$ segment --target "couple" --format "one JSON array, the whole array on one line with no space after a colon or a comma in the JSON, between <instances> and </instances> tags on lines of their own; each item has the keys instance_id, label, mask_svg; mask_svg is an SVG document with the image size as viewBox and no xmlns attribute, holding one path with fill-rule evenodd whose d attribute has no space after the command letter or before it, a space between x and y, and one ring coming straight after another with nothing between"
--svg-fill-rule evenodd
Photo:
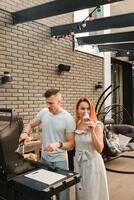
<instances>
[{"instance_id":1,"label":"couple","mask_svg":"<svg viewBox=\"0 0 134 200\"><path fill-rule=\"evenodd\" d=\"M20 136L20 140L25 140L28 136L28 135L34 127L41 125L42 131L41 137L42 143L41 162L50 166L51 167L59 167L64 169L68 169L67 151L73 149L75 144L74 168L76 172L80 173L81 177L81 181L76 186L76 200L109 200L108 193L106 173L104 165L102 158L100 154L103 148L103 124L97 120L95 112L93 105L89 102L87 98L79 99L76 105L76 124L74 121L73 117L65 110L61 108L61 95L58 89L48 89L44 94L45 100L47 107L42 109L36 116L33 120L30 121L23 131ZM68 189L59 194L59 200L68 200ZM83 115L84 111L88 113L90 120L84 120Z\"/></svg>"}]
</instances>

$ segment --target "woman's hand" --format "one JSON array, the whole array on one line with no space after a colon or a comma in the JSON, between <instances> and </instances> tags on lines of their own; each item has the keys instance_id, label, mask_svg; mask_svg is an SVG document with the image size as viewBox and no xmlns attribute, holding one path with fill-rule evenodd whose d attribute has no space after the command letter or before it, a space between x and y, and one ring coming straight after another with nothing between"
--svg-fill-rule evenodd
<instances>
[{"instance_id":1,"label":"woman's hand","mask_svg":"<svg viewBox=\"0 0 134 200\"><path fill-rule=\"evenodd\" d=\"M90 120L86 122L85 122L87 126L87 129L90 130L94 130L96 126L96 123L94 121Z\"/></svg>"}]
</instances>

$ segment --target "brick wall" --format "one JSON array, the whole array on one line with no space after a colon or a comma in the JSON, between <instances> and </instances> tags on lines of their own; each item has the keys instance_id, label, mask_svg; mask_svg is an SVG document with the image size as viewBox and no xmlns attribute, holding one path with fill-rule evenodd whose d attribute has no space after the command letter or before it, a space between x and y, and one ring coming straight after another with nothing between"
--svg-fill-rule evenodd
<instances>
[{"instance_id":1,"label":"brick wall","mask_svg":"<svg viewBox=\"0 0 134 200\"><path fill-rule=\"evenodd\" d=\"M15 108L23 118L25 123L35 115L44 105L44 101L42 94L47 88L59 88L63 96L63 104L64 108L73 113L76 101L81 96L88 96L95 104L100 94L100 91L95 90L95 84L99 81L103 81L103 59L99 57L76 51L72 52L72 46L71 41L63 39L57 40L50 37L50 28L37 22L31 22L20 24L13 26L11 14L8 7L8 12L0 9L0 75L2 75L4 71L9 71L13 77L13 81L3 85L0 85L0 107L5 108ZM60 74L57 73L57 65L61 63L66 64L71 66L71 71Z\"/></svg>"}]
</instances>

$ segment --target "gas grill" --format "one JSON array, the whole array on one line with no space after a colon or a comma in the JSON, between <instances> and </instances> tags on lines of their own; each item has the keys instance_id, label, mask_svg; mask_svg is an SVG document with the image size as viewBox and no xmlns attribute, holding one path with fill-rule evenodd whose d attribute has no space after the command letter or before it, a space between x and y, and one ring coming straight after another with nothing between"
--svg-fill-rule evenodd
<instances>
[{"instance_id":1,"label":"gas grill","mask_svg":"<svg viewBox=\"0 0 134 200\"><path fill-rule=\"evenodd\" d=\"M57 194L73 185L77 184L80 180L80 176L78 173L67 170L65 170L58 168L53 169L49 167L38 162L33 161L25 159L16 149L18 149L19 143L19 137L23 129L23 120L19 116L15 109L0 109L0 200L44 200L42 199L48 200L52 199L52 196Z\"/></svg>"}]
</instances>

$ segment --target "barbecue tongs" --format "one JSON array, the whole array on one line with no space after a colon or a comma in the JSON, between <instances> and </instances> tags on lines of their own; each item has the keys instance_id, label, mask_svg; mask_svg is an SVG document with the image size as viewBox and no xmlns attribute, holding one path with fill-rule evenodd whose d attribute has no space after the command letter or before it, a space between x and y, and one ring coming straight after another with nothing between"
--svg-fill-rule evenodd
<instances>
[{"instance_id":1,"label":"barbecue tongs","mask_svg":"<svg viewBox=\"0 0 134 200\"><path fill-rule=\"evenodd\" d=\"M25 147L24 142L26 141L22 140L19 142L18 148L14 151L20 154L24 157L25 149Z\"/></svg>"}]
</instances>

